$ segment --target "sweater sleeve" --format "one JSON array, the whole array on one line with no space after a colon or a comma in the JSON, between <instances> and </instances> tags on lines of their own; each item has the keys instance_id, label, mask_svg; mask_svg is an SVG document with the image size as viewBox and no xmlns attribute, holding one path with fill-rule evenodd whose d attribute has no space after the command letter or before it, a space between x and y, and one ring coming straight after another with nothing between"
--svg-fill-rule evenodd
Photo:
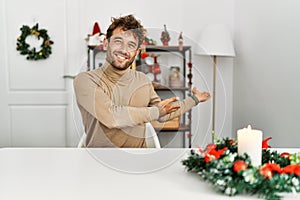
<instances>
[{"instance_id":1,"label":"sweater sleeve","mask_svg":"<svg viewBox=\"0 0 300 200\"><path fill-rule=\"evenodd\" d=\"M104 125L109 128L114 128L131 127L158 119L159 115L159 111L156 106L150 107L135 107L115 105L107 94L97 84L93 79L88 73L85 72L80 74L75 78L74 83L74 87L77 103L79 105L92 115L99 121Z\"/></svg>"},{"instance_id":2,"label":"sweater sleeve","mask_svg":"<svg viewBox=\"0 0 300 200\"><path fill-rule=\"evenodd\" d=\"M163 122L170 120L171 120L174 118L178 117L184 113L187 112L192 109L193 106L195 106L195 101L190 97L189 97L178 103L180 106L180 108L176 111L159 118L158 121ZM152 85L150 88L151 98L151 100L149 105L152 106L158 104L161 100L160 98L155 91Z\"/></svg>"},{"instance_id":3,"label":"sweater sleeve","mask_svg":"<svg viewBox=\"0 0 300 200\"><path fill-rule=\"evenodd\" d=\"M150 84L149 91L150 95L150 99L149 106L154 106L158 104L161 100L157 93L156 93L152 84L151 82Z\"/></svg>"}]
</instances>

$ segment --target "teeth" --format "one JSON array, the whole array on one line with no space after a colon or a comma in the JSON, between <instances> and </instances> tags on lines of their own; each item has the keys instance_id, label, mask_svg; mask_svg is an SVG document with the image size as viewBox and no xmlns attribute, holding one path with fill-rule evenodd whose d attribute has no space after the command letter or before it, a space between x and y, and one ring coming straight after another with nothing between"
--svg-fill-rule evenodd
<instances>
[{"instance_id":1,"label":"teeth","mask_svg":"<svg viewBox=\"0 0 300 200\"><path fill-rule=\"evenodd\" d=\"M119 59L124 60L126 59L122 56L118 56Z\"/></svg>"},{"instance_id":2,"label":"teeth","mask_svg":"<svg viewBox=\"0 0 300 200\"><path fill-rule=\"evenodd\" d=\"M126 58L120 55L117 55L117 57L121 60L125 60Z\"/></svg>"}]
</instances>

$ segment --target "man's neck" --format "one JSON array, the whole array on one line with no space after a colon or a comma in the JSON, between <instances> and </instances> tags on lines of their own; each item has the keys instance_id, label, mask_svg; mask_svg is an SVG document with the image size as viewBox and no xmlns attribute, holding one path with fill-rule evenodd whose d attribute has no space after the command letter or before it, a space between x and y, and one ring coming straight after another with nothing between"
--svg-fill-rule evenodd
<instances>
[{"instance_id":1,"label":"man's neck","mask_svg":"<svg viewBox=\"0 0 300 200\"><path fill-rule=\"evenodd\" d=\"M106 61L102 67L103 67L104 74L109 77L112 81L120 81L122 78L122 80L126 80L130 78L131 78L130 68L129 68L122 70L116 68Z\"/></svg>"}]
</instances>

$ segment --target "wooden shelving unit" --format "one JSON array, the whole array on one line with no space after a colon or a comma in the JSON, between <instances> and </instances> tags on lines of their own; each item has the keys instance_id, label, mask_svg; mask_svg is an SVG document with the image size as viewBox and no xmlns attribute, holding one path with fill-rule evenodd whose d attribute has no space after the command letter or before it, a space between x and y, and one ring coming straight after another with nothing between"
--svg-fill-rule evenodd
<instances>
[{"instance_id":1,"label":"wooden shelving unit","mask_svg":"<svg viewBox=\"0 0 300 200\"><path fill-rule=\"evenodd\" d=\"M146 47L146 52L151 53L158 53L162 52L167 53L171 55L180 55L182 59L182 70L183 68L182 74L184 78L182 87L171 87L157 84L153 83L155 91L177 91L182 93L184 98L191 95L192 75L191 53L191 46L183 46L182 50L179 50L179 46L155 46L149 45L147 46ZM190 149L191 145L192 136L191 123L191 110L190 112L183 114L181 117L179 128L178 127L174 128L169 128L171 127L161 129L157 129L158 131L165 132L182 132L183 134L183 147L186 147L185 142L186 144L186 137L188 140L188 146Z\"/></svg>"}]
</instances>

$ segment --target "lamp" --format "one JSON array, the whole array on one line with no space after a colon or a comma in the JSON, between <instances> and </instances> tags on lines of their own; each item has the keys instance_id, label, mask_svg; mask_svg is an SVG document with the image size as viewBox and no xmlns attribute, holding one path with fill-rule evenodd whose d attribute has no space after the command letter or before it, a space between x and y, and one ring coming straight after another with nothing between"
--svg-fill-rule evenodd
<instances>
[{"instance_id":1,"label":"lamp","mask_svg":"<svg viewBox=\"0 0 300 200\"><path fill-rule=\"evenodd\" d=\"M196 54L203 55L207 55L212 56L213 60L213 93L212 97L213 101L212 116L212 141L214 144L215 136L215 113L216 91L216 74L217 60L217 56L222 56L233 57L235 56L235 52L233 46L231 37L229 32L225 25L219 24L212 24L214 25L209 25L204 28L200 36L199 44L201 47L196 53Z\"/></svg>"}]
</instances>

